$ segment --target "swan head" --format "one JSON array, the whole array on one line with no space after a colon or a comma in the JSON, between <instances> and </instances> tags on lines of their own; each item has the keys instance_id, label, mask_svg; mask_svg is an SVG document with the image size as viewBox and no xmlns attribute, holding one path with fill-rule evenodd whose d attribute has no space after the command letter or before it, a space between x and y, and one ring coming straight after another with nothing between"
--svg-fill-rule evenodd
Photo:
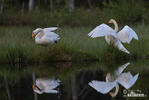
<instances>
[{"instance_id":1,"label":"swan head","mask_svg":"<svg viewBox=\"0 0 149 100\"><path fill-rule=\"evenodd\" d=\"M115 28L115 30L114 28L115 32L118 32L118 26L117 22L113 19L110 19L108 23L112 24L110 23L114 24Z\"/></svg>"},{"instance_id":2,"label":"swan head","mask_svg":"<svg viewBox=\"0 0 149 100\"><path fill-rule=\"evenodd\" d=\"M39 28L35 29L32 33L32 38L40 32L42 31L42 28Z\"/></svg>"},{"instance_id":3,"label":"swan head","mask_svg":"<svg viewBox=\"0 0 149 100\"><path fill-rule=\"evenodd\" d=\"M110 19L108 23L113 24L111 23L117 22L113 19Z\"/></svg>"},{"instance_id":4,"label":"swan head","mask_svg":"<svg viewBox=\"0 0 149 100\"><path fill-rule=\"evenodd\" d=\"M37 86L36 85L32 85L33 91L39 94L42 94L43 92L44 91Z\"/></svg>"}]
</instances>

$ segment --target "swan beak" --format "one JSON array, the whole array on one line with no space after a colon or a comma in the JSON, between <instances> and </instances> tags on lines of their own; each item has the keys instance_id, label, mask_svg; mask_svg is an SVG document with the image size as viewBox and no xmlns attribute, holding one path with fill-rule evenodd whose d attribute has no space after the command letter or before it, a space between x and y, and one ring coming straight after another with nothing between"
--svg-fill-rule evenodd
<instances>
[{"instance_id":1,"label":"swan beak","mask_svg":"<svg viewBox=\"0 0 149 100\"><path fill-rule=\"evenodd\" d=\"M111 20L107 23L111 24L112 23Z\"/></svg>"},{"instance_id":2,"label":"swan beak","mask_svg":"<svg viewBox=\"0 0 149 100\"><path fill-rule=\"evenodd\" d=\"M35 87L33 84L32 86L33 90Z\"/></svg>"},{"instance_id":3,"label":"swan beak","mask_svg":"<svg viewBox=\"0 0 149 100\"><path fill-rule=\"evenodd\" d=\"M35 35L34 32L33 34L32 32L32 39Z\"/></svg>"}]
</instances>

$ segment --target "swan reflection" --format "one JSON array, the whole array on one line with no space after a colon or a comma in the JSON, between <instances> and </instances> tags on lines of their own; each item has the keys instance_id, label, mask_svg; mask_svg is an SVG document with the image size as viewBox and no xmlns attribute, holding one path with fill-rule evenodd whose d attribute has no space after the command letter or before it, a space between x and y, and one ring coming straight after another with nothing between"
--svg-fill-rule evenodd
<instances>
[{"instance_id":1,"label":"swan reflection","mask_svg":"<svg viewBox=\"0 0 149 100\"><path fill-rule=\"evenodd\" d=\"M104 73L102 70L90 71L92 70L83 70L76 72L73 76L71 81L72 85L72 99L75 100L99 100L100 97L100 100L111 100L111 96L107 95L109 94L104 95L99 93L96 93L96 91L94 91L94 89L89 86L88 83L92 81L93 80L103 80L104 82L105 78Z\"/></svg>"},{"instance_id":2,"label":"swan reflection","mask_svg":"<svg viewBox=\"0 0 149 100\"><path fill-rule=\"evenodd\" d=\"M92 80L93 81L89 82L89 86L90 86L99 92L103 94L107 94L108 93L113 97L114 97L118 94L119 88L119 84L123 86L124 88L128 89L132 87L135 83L138 78L139 74L138 72L134 77L130 72L123 72L124 70L130 63L129 62L125 64L120 67L115 71L114 75L113 75L109 73L106 75L106 81L102 81ZM116 88L115 92L110 92L114 87Z\"/></svg>"},{"instance_id":3,"label":"swan reflection","mask_svg":"<svg viewBox=\"0 0 149 100\"><path fill-rule=\"evenodd\" d=\"M61 81L58 79L51 78L53 79L47 78L40 78L36 79L34 86L33 84L32 87L34 91L35 92L39 94L47 93L51 93L55 94L59 93L59 90L57 90L58 86L59 86Z\"/></svg>"}]
</instances>

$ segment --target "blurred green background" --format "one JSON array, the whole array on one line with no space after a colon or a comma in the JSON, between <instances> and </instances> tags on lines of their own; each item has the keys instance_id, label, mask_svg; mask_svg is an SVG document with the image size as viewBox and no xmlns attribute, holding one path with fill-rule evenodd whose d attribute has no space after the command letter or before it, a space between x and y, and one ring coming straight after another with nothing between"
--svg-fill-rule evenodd
<instances>
[{"instance_id":1,"label":"blurred green background","mask_svg":"<svg viewBox=\"0 0 149 100\"><path fill-rule=\"evenodd\" d=\"M148 36L149 26L149 22L148 18L149 14L149 0L0 0L0 63L9 63L13 64L17 62L25 62L29 63L36 62L41 63L39 62L64 61L88 61L93 60L109 62L110 61L116 61L132 59L134 60L139 59L149 58L149 40ZM107 45L103 38L92 39L87 35L94 27L103 23L107 23L111 18L115 19L118 23L120 30L124 25L128 25L134 29L139 37L139 41L133 40L129 45L125 44L123 45L131 52L130 56L123 53L112 47ZM43 28L46 27L53 27L54 25L60 28L55 32L60 35L61 39L57 45L51 45L47 48L39 46L34 44L34 39L31 38L31 34L33 30L39 27ZM113 25L110 26L113 28Z\"/></svg>"},{"instance_id":2,"label":"blurred green background","mask_svg":"<svg viewBox=\"0 0 149 100\"><path fill-rule=\"evenodd\" d=\"M48 26L73 26L71 27L78 26L76 27L85 26L89 26L93 27L102 23L106 23L109 19L114 18L118 23L122 25L125 24L149 24L148 15L149 17L149 1L147 0L0 0L0 25L23 25L38 27L42 25L43 27Z\"/></svg>"}]
</instances>

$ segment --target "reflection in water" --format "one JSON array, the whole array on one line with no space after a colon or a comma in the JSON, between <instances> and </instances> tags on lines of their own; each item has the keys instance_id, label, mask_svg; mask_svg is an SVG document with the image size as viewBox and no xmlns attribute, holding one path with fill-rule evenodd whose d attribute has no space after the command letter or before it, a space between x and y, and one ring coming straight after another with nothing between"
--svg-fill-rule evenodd
<instances>
[{"instance_id":1,"label":"reflection in water","mask_svg":"<svg viewBox=\"0 0 149 100\"><path fill-rule=\"evenodd\" d=\"M35 84L35 73L33 71L32 76L33 84ZM34 100L38 100L38 97L36 92L34 92Z\"/></svg>"},{"instance_id":2,"label":"reflection in water","mask_svg":"<svg viewBox=\"0 0 149 100\"><path fill-rule=\"evenodd\" d=\"M103 100L110 100L111 97L107 94L105 95L97 93L96 92L94 89L90 88L91 87L87 84L92 80L104 80L104 72L100 70L92 71L88 70L88 71L83 70L85 71L81 71L75 74L72 78L72 99L75 100L100 100L98 99Z\"/></svg>"},{"instance_id":3,"label":"reflection in water","mask_svg":"<svg viewBox=\"0 0 149 100\"><path fill-rule=\"evenodd\" d=\"M119 88L119 87L118 83L122 85L124 88L128 89L133 86L138 78L139 74L137 74L133 77L131 73L130 72L126 72L122 73L125 68L130 64L128 63L123 65L119 68L117 68L119 69L115 71L114 75L111 75L109 72L106 77L106 82L104 81L100 81L94 80L89 83L90 86L99 92L103 94L105 94L109 93L109 91L111 91L115 86L116 88L115 92L110 92L110 95L113 97L115 97L117 95Z\"/></svg>"},{"instance_id":4,"label":"reflection in water","mask_svg":"<svg viewBox=\"0 0 149 100\"><path fill-rule=\"evenodd\" d=\"M39 94L48 93L52 93L56 94L60 92L59 91L55 89L60 85L60 80L57 79L57 80L53 78L49 79L51 78L39 78L37 79L36 80L36 81L34 85L32 85L32 87L34 91L35 92Z\"/></svg>"},{"instance_id":5,"label":"reflection in water","mask_svg":"<svg viewBox=\"0 0 149 100\"><path fill-rule=\"evenodd\" d=\"M8 97L8 100L11 100L10 90L8 84L7 77L5 75L4 78L5 82L6 86L5 84Z\"/></svg>"},{"instance_id":6,"label":"reflection in water","mask_svg":"<svg viewBox=\"0 0 149 100\"><path fill-rule=\"evenodd\" d=\"M131 74L139 72L140 73L139 77L137 81L133 87L127 91L127 93L132 90L138 90L142 93L148 96L144 97L141 97L142 100L149 100L149 86L148 84L149 80L148 76L149 76L148 70L149 72L149 64L148 62L138 63L133 63L132 61L131 66L127 67L127 70L124 66L130 63L128 63L123 66L118 68L119 71L114 72L114 74L110 73L106 74L118 67L114 66L112 67L99 63L76 64L73 64L71 67L69 63L67 68L67 64L63 64L65 66L61 66L62 64L58 64L50 66L48 65L33 66L20 67L18 71L18 67L13 67L13 69L8 66L1 66L0 69L0 100L59 100L108 100L112 99L113 100L127 100L130 98L128 97L123 97L124 95L123 90L125 90L123 86L120 85L118 94L117 94L115 98L113 98L108 94L110 93L104 94L98 92L93 88L88 85L88 83L94 80L101 81L112 80L118 80L118 76L121 79L124 79L120 77L127 77L129 76L133 78ZM36 79L44 77L53 77L53 76L61 80L62 81L58 87L60 87L58 91L60 91L60 93L56 94L47 93L43 92L43 94L39 94L33 91L32 86L32 84L36 85ZM140 98L134 98L134 100L138 100ZM116 74L116 72L118 72L121 74ZM111 90L114 91L115 87ZM132 72L131 73L127 72L128 71ZM104 78L106 77L107 79Z\"/></svg>"}]
</instances>

